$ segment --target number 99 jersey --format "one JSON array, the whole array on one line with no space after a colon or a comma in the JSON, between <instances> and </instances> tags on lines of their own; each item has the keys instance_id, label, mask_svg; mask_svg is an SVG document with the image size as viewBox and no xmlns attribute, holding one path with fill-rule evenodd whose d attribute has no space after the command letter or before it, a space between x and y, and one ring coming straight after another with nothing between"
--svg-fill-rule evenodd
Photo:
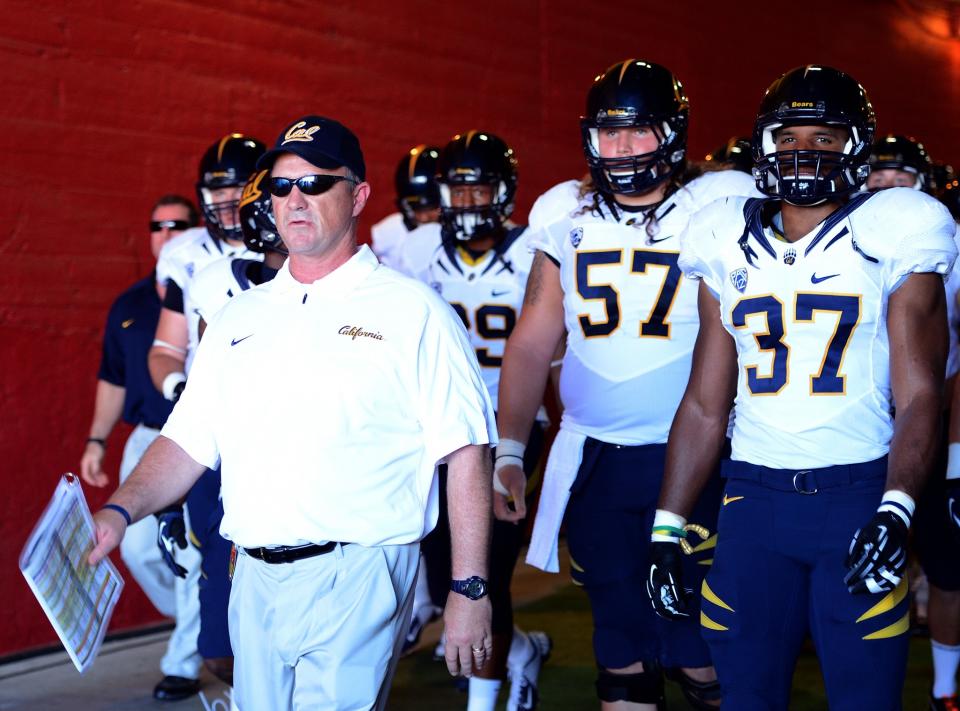
<instances>
[{"instance_id":1,"label":"number 99 jersey","mask_svg":"<svg viewBox=\"0 0 960 711\"><path fill-rule=\"evenodd\" d=\"M543 225L532 238L533 247L544 252L560 268L567 342L560 381L564 428L609 443L631 445L664 443L690 374L693 347L699 328L696 285L683 277L679 265L679 236L696 210L718 198L731 195L758 195L751 177L737 171L707 172L676 191L656 208L652 224L639 213L623 212L617 217L601 202L598 207L589 193L572 212L566 203L567 184L560 184L539 198L531 214L539 215ZM550 210L550 202L561 202L563 209ZM542 218L552 212L552 221Z\"/></svg>"},{"instance_id":2,"label":"number 99 jersey","mask_svg":"<svg viewBox=\"0 0 960 711\"><path fill-rule=\"evenodd\" d=\"M533 255L527 242L525 227L516 227L508 230L505 236L495 247L475 258L460 245L445 242L435 250L426 268L415 276L436 290L457 312L465 326L480 365L483 378L495 409L498 405L499 379L506 341L516 324L522 306L527 278L529 274Z\"/></svg>"},{"instance_id":3,"label":"number 99 jersey","mask_svg":"<svg viewBox=\"0 0 960 711\"><path fill-rule=\"evenodd\" d=\"M682 239L680 266L687 276L703 280L720 302L722 324L735 340L739 367L731 458L778 469L810 468L870 461L887 454L893 430L889 340L886 327L888 299L911 273L934 272L946 276L955 261L954 223L948 211L934 198L912 189L894 188L874 193L858 193L801 239L793 243L778 240L771 219L779 210L778 200L725 199L713 203L694 217Z\"/></svg>"}]
</instances>

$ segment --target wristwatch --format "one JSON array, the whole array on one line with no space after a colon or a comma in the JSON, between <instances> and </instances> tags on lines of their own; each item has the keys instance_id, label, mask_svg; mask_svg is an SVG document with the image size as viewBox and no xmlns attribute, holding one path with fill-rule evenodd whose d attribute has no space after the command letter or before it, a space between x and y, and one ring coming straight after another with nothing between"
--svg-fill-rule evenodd
<instances>
[{"instance_id":1,"label":"wristwatch","mask_svg":"<svg viewBox=\"0 0 960 711\"><path fill-rule=\"evenodd\" d=\"M478 576L472 576L464 580L452 580L450 590L462 595L471 600L477 600L487 595L488 591L488 584L486 580Z\"/></svg>"}]
</instances>

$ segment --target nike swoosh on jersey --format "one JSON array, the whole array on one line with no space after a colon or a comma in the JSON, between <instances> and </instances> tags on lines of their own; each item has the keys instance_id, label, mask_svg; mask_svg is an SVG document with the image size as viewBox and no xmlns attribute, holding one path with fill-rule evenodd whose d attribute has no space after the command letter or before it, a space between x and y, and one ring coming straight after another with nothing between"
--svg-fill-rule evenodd
<instances>
[{"instance_id":1,"label":"nike swoosh on jersey","mask_svg":"<svg viewBox=\"0 0 960 711\"><path fill-rule=\"evenodd\" d=\"M669 236L657 239L652 237L648 237L648 243L652 244L664 241L673 238L673 235L669 235Z\"/></svg>"},{"instance_id":2,"label":"nike swoosh on jersey","mask_svg":"<svg viewBox=\"0 0 960 711\"><path fill-rule=\"evenodd\" d=\"M495 298L496 297L504 295L510 293L511 289L507 289L505 290L492 290L491 292L491 296Z\"/></svg>"},{"instance_id":3,"label":"nike swoosh on jersey","mask_svg":"<svg viewBox=\"0 0 960 711\"><path fill-rule=\"evenodd\" d=\"M236 346L236 345L252 336L254 334L250 334L246 336L238 339L233 339L231 342L231 346Z\"/></svg>"},{"instance_id":4,"label":"nike swoosh on jersey","mask_svg":"<svg viewBox=\"0 0 960 711\"><path fill-rule=\"evenodd\" d=\"M814 273L811 277L811 281L813 284L817 284L840 275L838 274L833 274L821 277L819 277Z\"/></svg>"},{"instance_id":5,"label":"nike swoosh on jersey","mask_svg":"<svg viewBox=\"0 0 960 711\"><path fill-rule=\"evenodd\" d=\"M740 500L744 499L744 496L738 496L730 497L725 494L722 503L725 506L730 503Z\"/></svg>"},{"instance_id":6,"label":"nike swoosh on jersey","mask_svg":"<svg viewBox=\"0 0 960 711\"><path fill-rule=\"evenodd\" d=\"M124 329L128 328L128 327L134 323L135 319L130 318L126 320L121 323L121 327Z\"/></svg>"}]
</instances>

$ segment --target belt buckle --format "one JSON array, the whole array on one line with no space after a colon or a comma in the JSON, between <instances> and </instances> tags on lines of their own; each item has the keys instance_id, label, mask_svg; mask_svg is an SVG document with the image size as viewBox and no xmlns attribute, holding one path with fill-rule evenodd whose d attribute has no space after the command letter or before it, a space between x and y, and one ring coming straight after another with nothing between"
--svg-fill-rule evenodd
<instances>
[{"instance_id":1,"label":"belt buckle","mask_svg":"<svg viewBox=\"0 0 960 711\"><path fill-rule=\"evenodd\" d=\"M812 474L812 470L803 470L795 472L793 479L793 486L796 492L805 495L812 495L818 493L818 489L816 487L811 490L803 488L798 483L798 478L804 475Z\"/></svg>"}]
</instances>

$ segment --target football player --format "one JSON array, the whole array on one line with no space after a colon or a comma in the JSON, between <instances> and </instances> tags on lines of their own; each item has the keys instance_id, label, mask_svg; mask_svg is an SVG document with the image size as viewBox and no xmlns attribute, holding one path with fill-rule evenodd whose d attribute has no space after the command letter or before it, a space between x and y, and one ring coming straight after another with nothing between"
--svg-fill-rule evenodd
<instances>
[{"instance_id":1,"label":"football player","mask_svg":"<svg viewBox=\"0 0 960 711\"><path fill-rule=\"evenodd\" d=\"M517 162L512 149L499 137L489 132L473 130L456 135L441 151L436 166L440 197L440 221L442 241L416 276L437 290L459 315L471 338L490 397L496 406L504 347L521 311L525 284L532 259L524 227L509 223L517 187ZM512 680L507 711L535 709L538 703L537 684L541 663L549 656L552 642L544 632L520 630L513 622L510 581L524 536L524 528L498 520L494 525L490 559L489 590L493 612L493 651L486 665L469 678L468 711L493 711L503 679ZM430 579L449 580L449 534L444 512L436 530L423 543ZM531 444L521 462L530 475L536 470L542 450L544 413L532 427ZM441 489L445 484L444 466L440 469Z\"/></svg>"},{"instance_id":2,"label":"football player","mask_svg":"<svg viewBox=\"0 0 960 711\"><path fill-rule=\"evenodd\" d=\"M400 160L395 173L396 204L398 211L377 222L371 229L371 247L382 263L412 275L423 266L423 259L429 256L439 242L438 220L440 209L440 197L436 177L436 167L440 149L432 146L418 145L413 148ZM426 249L426 255L409 265L401 259L400 252L415 233L419 242L427 245L418 251L422 254Z\"/></svg>"},{"instance_id":3,"label":"football player","mask_svg":"<svg viewBox=\"0 0 960 711\"><path fill-rule=\"evenodd\" d=\"M668 429L689 374L698 323L695 285L682 276L678 266L679 236L693 212L720 196L756 194L751 178L734 170L701 174L686 161L689 102L680 81L664 66L633 59L615 64L597 77L588 93L581 138L590 171L588 179L561 183L538 199L530 216L540 227L530 240L536 250L520 319L507 344L501 378L498 425L501 436L494 476L496 485L511 494L517 511L507 510L507 495L495 495L497 517L515 521L523 516L524 473L516 464L539 406L551 358L567 331L559 388L564 409L560 431L550 452L527 562L552 572L558 571L557 537L565 512L572 576L588 593L594 620L593 647L599 670L596 686L602 709L655 709L663 700L663 667L669 667L697 708L715 708L720 699L710 658L694 620L667 631L648 606L639 604L648 568L646 547L641 543L649 534L662 475ZM691 576L702 575L715 543L713 530L719 503L719 479L691 523L698 538L685 562Z\"/></svg>"},{"instance_id":4,"label":"football player","mask_svg":"<svg viewBox=\"0 0 960 711\"><path fill-rule=\"evenodd\" d=\"M244 184L254 171L256 162L265 151L264 143L237 133L226 135L207 149L200 162L197 192L206 227L188 230L167 243L161 251L157 266L157 281L164 286L163 304L153 344L148 355L148 365L152 381L168 400L175 402L183 390L198 340L199 315L194 309L184 310L185 297L196 274L204 267L219 259L240 255L263 258L245 248L237 209ZM195 595L201 574L200 565L187 568L177 562L177 548L184 550L187 545L186 531L203 533L200 521L196 529L184 514L182 505L176 504L156 513L159 524L158 543L165 560L185 587ZM198 638L198 650L211 672L231 684L230 656L222 644L216 644L216 650L206 647L207 638ZM215 501L219 488L208 485L212 475L209 471L198 488ZM203 629L203 615L198 623Z\"/></svg>"},{"instance_id":5,"label":"football player","mask_svg":"<svg viewBox=\"0 0 960 711\"><path fill-rule=\"evenodd\" d=\"M796 656L808 633L817 649L831 709L900 709L908 646L909 616L905 576L907 536L918 493L935 460L947 340L947 323L943 282L956 257L953 220L940 203L916 189L896 188L874 193L856 191L865 180L875 125L874 111L863 87L850 76L830 67L809 65L785 73L766 90L757 117L752 141L757 185L766 199L731 198L714 202L692 219L682 240L680 266L687 277L699 281L700 324L690 381L671 428L665 477L653 530L649 577L653 603L660 615L673 619L689 611L685 574L677 563L686 519L721 454L730 406L736 401L731 458L724 463L725 489L713 565L702 584L699 618L721 682L724 707L747 711L787 708Z\"/></svg>"},{"instance_id":6,"label":"football player","mask_svg":"<svg viewBox=\"0 0 960 711\"><path fill-rule=\"evenodd\" d=\"M189 493L186 500L193 542L199 548L202 558L199 585L200 613L199 651L207 668L224 682L233 685L233 652L229 634L227 613L231 586L230 579L232 544L220 535L219 528L223 515L223 508L220 496L220 473L219 469L206 471ZM287 253L274 221L270 194L262 183L269 171L264 170L251 176L244 188L239 202L238 215L245 246L252 252L263 256L263 260L238 257L216 260L197 274L184 295L186 309L198 315L198 341L202 336L207 324L233 296L256 285L271 280L284 263Z\"/></svg>"},{"instance_id":7,"label":"football player","mask_svg":"<svg viewBox=\"0 0 960 711\"><path fill-rule=\"evenodd\" d=\"M954 458L938 459L938 468L946 466L948 480L932 475L918 501L914 521L914 548L928 583L927 621L930 633L934 674L930 702L931 711L946 711L960 707L957 695L956 673L960 662L960 572L953 546L943 545L953 537L950 491L960 480L960 446L954 446ZM871 170L866 186L873 191L896 186L909 187L933 194L939 186L952 183L947 165L942 171L935 171L931 160L921 144L912 138L890 135L875 141L870 160ZM946 375L945 421L947 442L960 442L960 402L951 409L951 399L956 397L956 376L960 366L960 354L957 347L960 336L960 309L957 302L960 289L960 261L958 259L945 282L947 310L950 335Z\"/></svg>"},{"instance_id":8,"label":"football player","mask_svg":"<svg viewBox=\"0 0 960 711\"><path fill-rule=\"evenodd\" d=\"M907 187L928 192L932 192L932 163L929 155L922 144L912 137L891 134L878 139L874 144L869 159L870 171L864 188L871 191L893 187Z\"/></svg>"}]
</instances>

